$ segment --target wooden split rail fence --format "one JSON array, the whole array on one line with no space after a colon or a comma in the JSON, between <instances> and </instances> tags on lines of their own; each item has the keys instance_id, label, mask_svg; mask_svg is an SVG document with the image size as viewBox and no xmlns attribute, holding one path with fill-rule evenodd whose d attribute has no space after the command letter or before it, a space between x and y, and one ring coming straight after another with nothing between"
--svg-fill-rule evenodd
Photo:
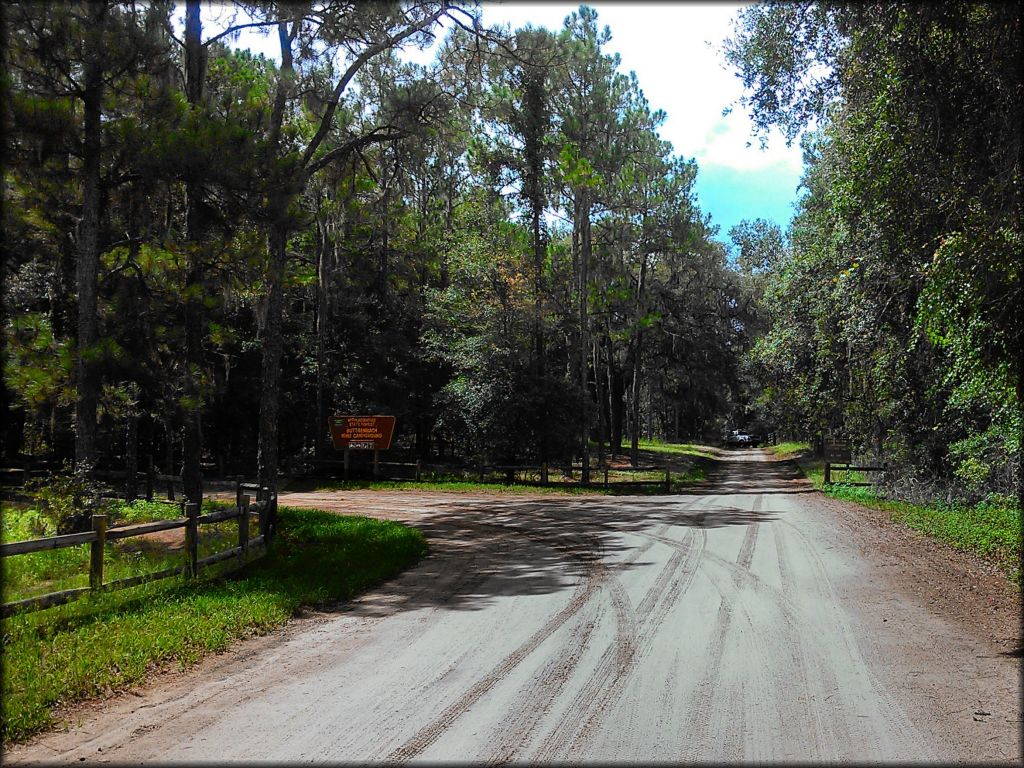
<instances>
[{"instance_id":1,"label":"wooden split rail fence","mask_svg":"<svg viewBox=\"0 0 1024 768\"><path fill-rule=\"evenodd\" d=\"M197 577L201 569L226 560L237 559L237 568L248 562L250 552L257 551L262 555L273 535L276 518L277 496L267 488L239 482L236 494L236 507L199 516L199 504L182 502L184 514L182 518L108 528L106 514L92 515L92 531L0 544L0 558L88 544L90 548L89 586L50 593L3 604L0 608L0 615L6 617L16 612L38 610L70 602L89 594L131 587L148 582L183 575L192 578ZM104 582L103 576L106 544L113 541L178 528L185 528L184 561L182 565L140 575ZM199 559L198 552L200 526L238 519L238 537L236 546ZM258 516L260 534L250 539L250 520L253 514ZM257 501L250 504L250 496L242 490L257 489Z\"/></svg>"},{"instance_id":2,"label":"wooden split rail fence","mask_svg":"<svg viewBox=\"0 0 1024 768\"><path fill-rule=\"evenodd\" d=\"M126 470L103 470L97 469L92 472L92 478L103 481L123 481L122 490L110 490L103 492L102 497L128 499L130 495L134 498L144 498L148 501L161 501L156 496L158 483L164 484L168 500L175 501L175 487L183 485L181 475L170 475L157 472L151 456L146 471L137 471L134 478L136 493L130 494L127 486L131 485L131 473ZM11 467L0 469L0 485L4 486L7 495L16 500L21 500L29 498L10 489L24 486L28 480L48 477L58 469L44 466L32 468Z\"/></svg>"},{"instance_id":3,"label":"wooden split rail fence","mask_svg":"<svg viewBox=\"0 0 1024 768\"><path fill-rule=\"evenodd\" d=\"M559 472L570 479L582 471L582 466L578 464L564 466L543 464L535 465L494 465L458 466L426 464L418 460L414 462L378 462L374 477L378 479L411 479L417 481L428 479L430 474L453 475L481 482L489 481L510 484L518 483L543 487L564 486L563 482L549 480L551 472ZM591 467L591 478L601 478L596 481L592 479L585 487L635 487L659 485L668 493L671 487L671 473L669 468L655 466L635 467L604 467ZM331 470L344 469L347 479L347 468L342 460L328 459L313 459L308 462L313 468ZM661 476L657 479L637 480L610 480L609 473L657 473ZM385 476L380 470L384 468L400 468L410 470L410 477Z\"/></svg>"},{"instance_id":4,"label":"wooden split rail fence","mask_svg":"<svg viewBox=\"0 0 1024 768\"><path fill-rule=\"evenodd\" d=\"M550 473L559 472L570 480L578 473L582 474L582 465L578 464L566 466L549 465L545 463L540 465L479 465L471 472L479 482L496 479L507 484L519 483L544 487L555 487L567 485L564 483L550 480ZM591 466L591 481L584 486L582 482L576 483L576 487L634 487L660 485L668 493L671 487L671 474L670 469L656 466L632 467L610 467L606 465L601 467ZM633 480L610 480L610 473L643 473L659 473L659 479Z\"/></svg>"}]
</instances>

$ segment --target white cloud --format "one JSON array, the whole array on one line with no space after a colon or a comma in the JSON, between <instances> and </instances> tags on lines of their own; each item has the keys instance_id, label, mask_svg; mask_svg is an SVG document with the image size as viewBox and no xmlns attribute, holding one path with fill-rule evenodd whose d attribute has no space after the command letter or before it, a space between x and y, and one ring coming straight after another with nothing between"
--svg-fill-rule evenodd
<instances>
[{"instance_id":1,"label":"white cloud","mask_svg":"<svg viewBox=\"0 0 1024 768\"><path fill-rule=\"evenodd\" d=\"M736 103L743 90L740 81L726 66L718 49L731 30L730 23L744 3L617 3L593 2L600 26L608 25L613 35L607 49L620 54L622 72L634 71L652 109L662 109L668 114L660 135L672 143L677 154L696 158L699 163L711 163L744 170L761 169L782 163L797 169L802 165L799 146L787 148L780 134L772 132L767 150L761 152L757 139L752 137L750 120L739 105L725 118L721 111ZM513 28L529 23L557 30L565 17L579 6L571 3L482 3L484 23L509 22Z\"/></svg>"},{"instance_id":2,"label":"white cloud","mask_svg":"<svg viewBox=\"0 0 1024 768\"><path fill-rule=\"evenodd\" d=\"M801 151L796 143L791 147L786 147L784 138L778 130L772 129L768 144L764 150L760 149L759 140L751 135L752 125L746 116L734 113L718 121L706 135L698 150L693 154L699 165L711 164L725 166L739 170L755 170L781 166L798 170L802 167Z\"/></svg>"},{"instance_id":3,"label":"white cloud","mask_svg":"<svg viewBox=\"0 0 1024 768\"><path fill-rule=\"evenodd\" d=\"M763 152L753 135L751 122L737 101L743 89L738 79L726 67L719 50L742 3L650 3L592 2L602 26L609 25L613 35L608 50L620 53L622 72L634 71L652 108L665 110L667 117L660 132L663 138L671 142L677 154L696 158L699 164L714 164L741 170L755 170L781 164L799 170L802 161L798 144L787 148L780 134L773 130L767 147ZM484 24L507 23L514 29L528 24L559 30L566 16L578 9L578 4L555 2L498 2L486 0L481 5ZM253 30L244 30L237 44L279 60L276 34L265 35ZM424 64L432 60L445 31L438 28L436 44L422 50L407 45L402 54L404 59ZM210 4L205 22L212 28L220 27L233 13L226 7ZM723 108L736 106L729 115L722 117Z\"/></svg>"}]
</instances>

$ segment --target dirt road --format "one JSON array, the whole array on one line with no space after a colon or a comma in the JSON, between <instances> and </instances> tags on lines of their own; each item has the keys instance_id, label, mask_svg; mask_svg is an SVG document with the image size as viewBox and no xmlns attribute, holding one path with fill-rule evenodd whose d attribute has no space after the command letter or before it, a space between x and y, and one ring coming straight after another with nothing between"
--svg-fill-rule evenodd
<instances>
[{"instance_id":1,"label":"dirt road","mask_svg":"<svg viewBox=\"0 0 1024 768\"><path fill-rule=\"evenodd\" d=\"M991 574L869 520L862 509L823 500L787 463L767 462L759 451L747 451L722 464L710 487L689 494L663 497L472 497L438 494L329 493L282 496L282 504L304 504L402 519L424 529L432 551L418 566L352 604L299 618L280 633L242 643L239 649L77 714L80 724L10 751L4 761L383 761L596 761L1020 761L1020 650L1014 609L1020 607Z\"/></svg>"}]
</instances>

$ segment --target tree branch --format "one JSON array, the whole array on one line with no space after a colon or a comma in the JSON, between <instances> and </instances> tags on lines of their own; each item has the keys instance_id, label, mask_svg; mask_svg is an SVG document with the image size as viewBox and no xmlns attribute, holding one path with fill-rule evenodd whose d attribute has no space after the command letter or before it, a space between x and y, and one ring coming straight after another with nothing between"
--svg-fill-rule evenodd
<instances>
[{"instance_id":1,"label":"tree branch","mask_svg":"<svg viewBox=\"0 0 1024 768\"><path fill-rule=\"evenodd\" d=\"M352 63L341 77L333 92L316 133L304 152L300 165L302 167L308 166L313 156L329 132L343 92L359 70L373 57L422 30L434 24L448 9L448 0L443 0L437 10L417 23L413 24L366 49ZM323 167L320 163L316 167Z\"/></svg>"},{"instance_id":2,"label":"tree branch","mask_svg":"<svg viewBox=\"0 0 1024 768\"><path fill-rule=\"evenodd\" d=\"M397 140L409 136L408 132L399 130L389 126L380 126L367 134L353 138L323 155L307 168L307 174L311 175L336 160L344 158L354 151L358 152L363 148L371 144Z\"/></svg>"}]
</instances>

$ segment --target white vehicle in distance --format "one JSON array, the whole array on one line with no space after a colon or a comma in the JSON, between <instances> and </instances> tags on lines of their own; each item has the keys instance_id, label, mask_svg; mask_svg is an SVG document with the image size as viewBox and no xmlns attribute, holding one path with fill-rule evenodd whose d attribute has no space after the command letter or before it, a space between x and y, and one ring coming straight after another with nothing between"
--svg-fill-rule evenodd
<instances>
[{"instance_id":1,"label":"white vehicle in distance","mask_svg":"<svg viewBox=\"0 0 1024 768\"><path fill-rule=\"evenodd\" d=\"M726 436L725 445L728 447L740 448L755 447L757 443L757 439L749 433L742 430L733 430Z\"/></svg>"}]
</instances>

